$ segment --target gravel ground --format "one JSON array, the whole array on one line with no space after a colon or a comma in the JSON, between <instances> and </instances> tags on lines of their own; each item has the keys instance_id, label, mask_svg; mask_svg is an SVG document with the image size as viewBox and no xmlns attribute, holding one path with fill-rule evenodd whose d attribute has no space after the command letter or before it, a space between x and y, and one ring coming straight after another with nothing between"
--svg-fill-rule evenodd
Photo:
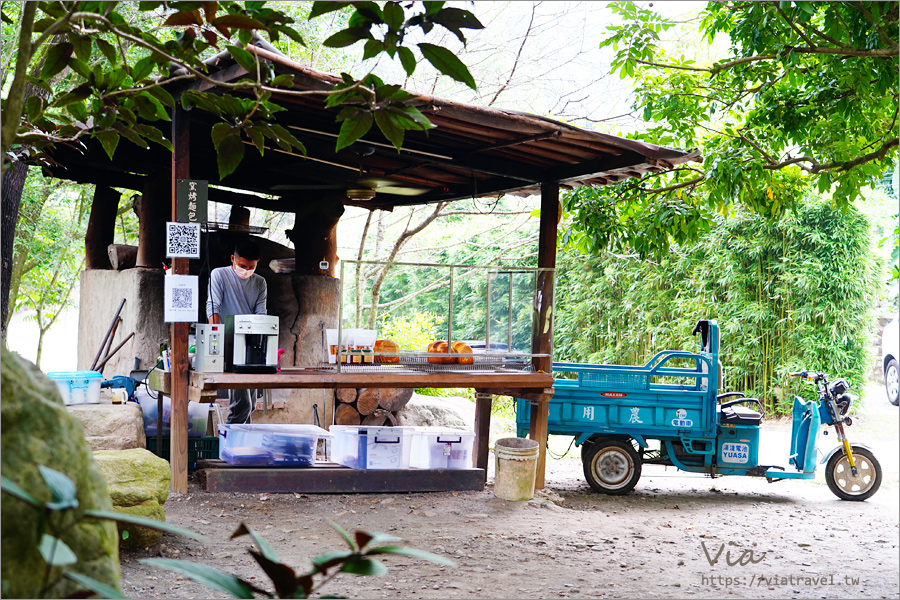
<instances>
[{"instance_id":1,"label":"gravel ground","mask_svg":"<svg viewBox=\"0 0 900 600\"><path fill-rule=\"evenodd\" d=\"M149 556L175 557L204 563L266 587L268 580L247 552L250 538L228 539L241 521L261 532L285 562L304 572L312 556L341 547L340 537L326 522L331 519L345 528L387 532L405 539L408 545L450 557L458 566L447 567L401 557L387 557L388 574L381 577L337 576L318 592L356 598L639 598L686 597L713 598L897 598L900 537L900 421L897 408L889 405L878 388L871 386L868 403L849 430L851 441L869 444L883 466L884 478L880 491L867 502L840 502L826 487L822 473L815 481L787 481L770 484L758 478L726 477L711 479L649 464L635 490L623 498L594 494L584 481L577 449L564 458L548 460L547 487L527 503L497 500L490 485L482 492L401 494L314 495L296 494L210 494L192 484L188 494L172 496L166 506L168 521L205 534L210 539L203 543L167 536L158 545L143 552L122 554L123 589L130 597L211 598L228 596L176 575L140 564L139 559ZM768 422L761 437L761 459L786 465L790 424ZM551 447L558 454L565 450L571 438L552 438ZM835 443L832 436L822 439L823 450Z\"/></svg>"}]
</instances>

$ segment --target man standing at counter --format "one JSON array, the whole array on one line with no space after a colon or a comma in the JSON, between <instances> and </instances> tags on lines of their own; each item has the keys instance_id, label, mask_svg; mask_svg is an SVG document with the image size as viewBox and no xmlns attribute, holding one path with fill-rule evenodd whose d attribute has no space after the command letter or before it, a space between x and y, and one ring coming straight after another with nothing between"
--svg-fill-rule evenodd
<instances>
[{"instance_id":1,"label":"man standing at counter","mask_svg":"<svg viewBox=\"0 0 900 600\"><path fill-rule=\"evenodd\" d=\"M217 268L211 271L206 311L209 323L221 323L224 316L248 314L266 314L267 286L264 278L254 273L260 258L260 248L250 240L237 243L231 256L231 266ZM229 424L250 423L256 390L240 389L229 389Z\"/></svg>"}]
</instances>

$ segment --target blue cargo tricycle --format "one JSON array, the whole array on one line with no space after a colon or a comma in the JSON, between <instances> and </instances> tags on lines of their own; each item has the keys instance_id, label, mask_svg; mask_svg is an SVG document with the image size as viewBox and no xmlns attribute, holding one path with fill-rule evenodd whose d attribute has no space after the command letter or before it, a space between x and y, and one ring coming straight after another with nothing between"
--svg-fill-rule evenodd
<instances>
[{"instance_id":1,"label":"blue cargo tricycle","mask_svg":"<svg viewBox=\"0 0 900 600\"><path fill-rule=\"evenodd\" d=\"M852 424L849 411L854 399L842 377L830 383L825 373L790 373L816 383L819 397L811 402L795 396L788 467L758 463L760 423L764 415L764 404L739 392L719 393L723 385L723 372L719 357L719 328L714 320L700 320L691 333L700 335L700 352L666 350L658 353L645 366L631 366L554 363L554 395L549 404L548 434L575 436L574 443L580 446L585 477L589 485L598 492L614 495L629 493L640 479L642 464L660 464L710 476L733 475L764 477L770 482L787 479L814 479L817 462L817 440L822 425L833 425L839 445L820 461L826 465L825 479L831 491L841 499L861 501L873 496L882 480L881 467L871 450L862 444L850 444L843 428ZM524 436L529 430L530 406L520 398L517 402L517 435Z\"/></svg>"}]
</instances>

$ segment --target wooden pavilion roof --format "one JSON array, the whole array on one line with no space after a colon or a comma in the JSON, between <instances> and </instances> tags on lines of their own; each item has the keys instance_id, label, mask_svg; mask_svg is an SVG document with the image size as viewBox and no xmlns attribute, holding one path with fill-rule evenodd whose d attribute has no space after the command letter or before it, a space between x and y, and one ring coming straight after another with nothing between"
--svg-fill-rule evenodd
<instances>
[{"instance_id":1,"label":"wooden pavilion roof","mask_svg":"<svg viewBox=\"0 0 900 600\"><path fill-rule=\"evenodd\" d=\"M400 153L375 127L360 140L375 152L363 158L364 177L389 181L392 186L415 188L418 195L402 195L380 190L371 201L342 200L346 204L391 210L395 206L536 191L542 182L558 182L562 187L596 186L667 169L683 163L703 160L698 153L681 151L578 128L552 119L519 112L475 106L427 96L418 96L412 101L438 128L427 131L408 131ZM307 156L287 152L268 142L264 157L250 146L238 170L220 181L209 130L217 117L198 109L191 111L190 176L230 190L210 188L209 200L276 210L289 210L327 195L343 195L359 178L360 154L350 149L334 152L340 124L335 122L336 110L325 108L323 95L300 96L274 93L273 101L288 109L277 114L277 122L288 129L307 148ZM146 175L171 168L171 153L153 143L149 149L142 149L122 138L112 161L95 140L87 140L85 148L58 147L52 156L60 165L49 169L53 176L76 181L139 190L143 187ZM270 48L247 47L272 64L277 74L291 74L295 90L328 91L341 79L294 62ZM248 74L225 53L210 61L214 78L231 82ZM169 87L175 96L186 89L210 90L208 83L195 82L188 88Z\"/></svg>"}]
</instances>

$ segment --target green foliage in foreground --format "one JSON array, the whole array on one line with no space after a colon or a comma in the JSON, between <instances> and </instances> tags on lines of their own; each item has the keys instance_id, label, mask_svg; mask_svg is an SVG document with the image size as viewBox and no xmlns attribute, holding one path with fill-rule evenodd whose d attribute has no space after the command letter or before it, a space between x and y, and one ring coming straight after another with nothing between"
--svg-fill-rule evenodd
<instances>
[{"instance_id":1,"label":"green foliage in foreground","mask_svg":"<svg viewBox=\"0 0 900 600\"><path fill-rule=\"evenodd\" d=\"M585 257L566 250L559 260L555 360L616 364L643 364L661 349L697 350L700 343L689 335L696 321L703 318L717 319L722 331L721 358L726 370L726 388L763 399L770 414L790 412L789 399L802 390L785 376L785 372L810 369L848 378L855 390L862 390L868 366L867 348L872 309L880 281L880 268L871 253L868 221L854 209L836 210L823 200L809 201L779 221L748 213L718 224L696 244L682 247L672 246L670 253L654 261L611 255Z\"/></svg>"},{"instance_id":2,"label":"green foliage in foreground","mask_svg":"<svg viewBox=\"0 0 900 600\"><path fill-rule=\"evenodd\" d=\"M258 533L241 523L230 539L250 535L255 547L249 551L271 581L274 594L234 575L220 571L207 565L174 559L150 558L140 561L153 566L172 571L236 598L255 598L257 594L267 597L290 598L307 598L340 573L379 577L387 573L387 567L376 557L386 555L401 555L455 567L454 561L428 552L400 545L401 540L395 536L374 532L356 531L352 536L335 523L328 521L348 545L348 550L327 552L312 559L312 569L306 573L298 573L291 567L281 562L273 548ZM52 493L52 500L42 503L28 491L4 476L0 476L0 488L6 494L40 511L43 516L41 540L39 550L47 565L41 597L51 586L51 567L60 568L58 576L71 579L102 598L126 598L119 590L82 574L68 571L65 567L78 563L78 556L59 538L65 529L60 525L63 514L70 511L80 511L77 519L102 519L143 526L174 534L205 540L202 535L153 519L121 513L79 508L76 485L64 474L41 465L39 468L45 483Z\"/></svg>"}]
</instances>

